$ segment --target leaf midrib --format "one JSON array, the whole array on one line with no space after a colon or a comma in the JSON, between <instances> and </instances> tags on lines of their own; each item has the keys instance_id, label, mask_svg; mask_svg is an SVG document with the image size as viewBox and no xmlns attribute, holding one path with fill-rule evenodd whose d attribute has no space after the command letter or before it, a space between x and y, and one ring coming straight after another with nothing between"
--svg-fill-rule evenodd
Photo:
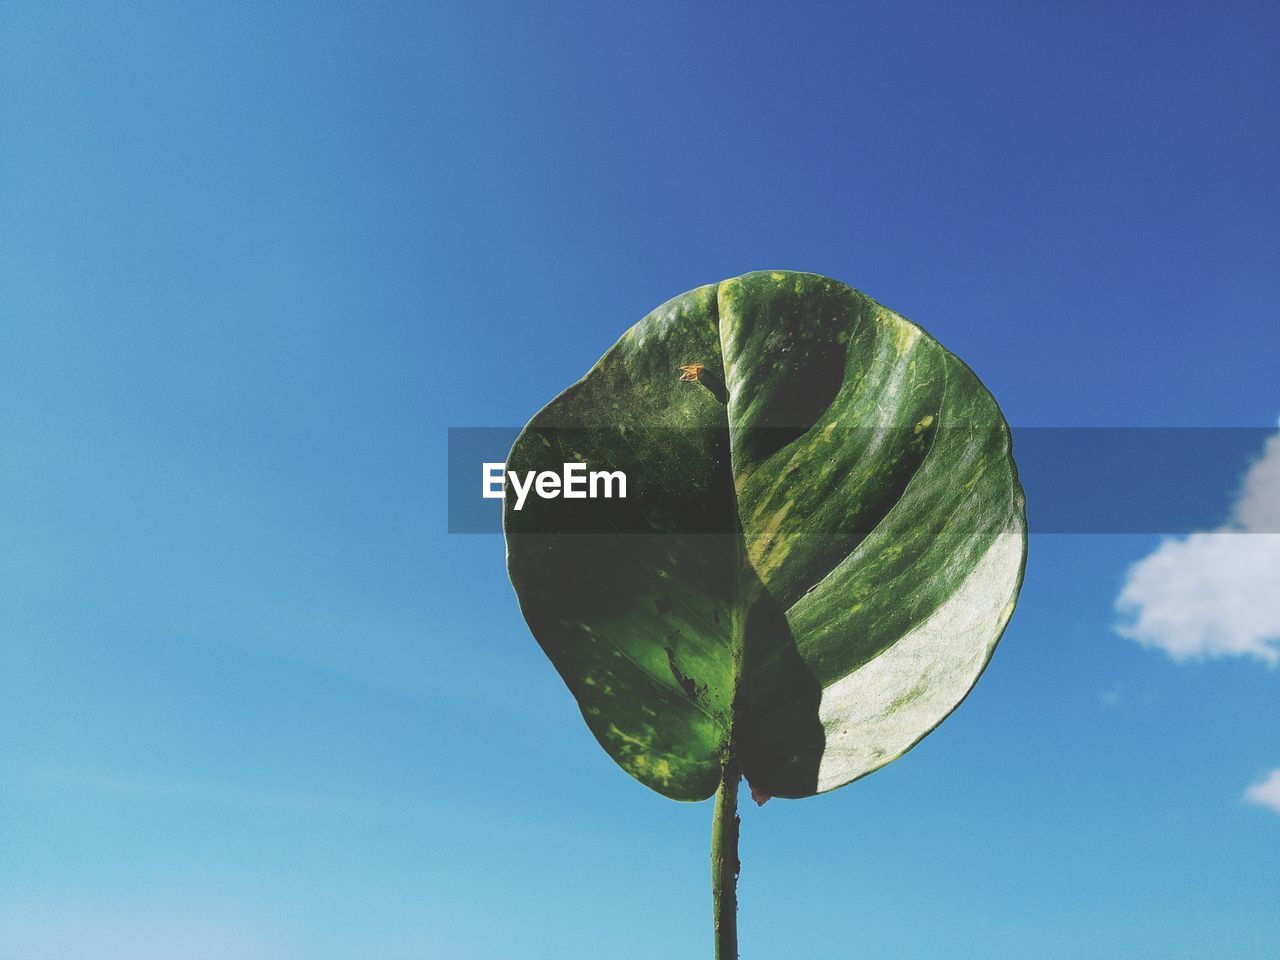
<instances>
[{"instance_id":1,"label":"leaf midrib","mask_svg":"<svg viewBox=\"0 0 1280 960\"><path fill-rule=\"evenodd\" d=\"M737 469L729 411L732 398L727 368L724 332L726 312L720 301L720 289L724 282L716 284L716 320L721 349L721 376L726 388L725 423L730 461L730 482L735 530L736 569L734 578L735 596L731 638L732 658L732 693L728 742L731 759L742 686L741 670L744 644L743 624L746 611L742 609L742 564L751 562L742 554L745 544L736 483ZM899 506L932 454L943 427L942 416L949 395L951 370L944 351L943 374L943 388L937 404L939 422L929 439L928 449L892 503L861 538L822 577L812 588L790 603L782 612L785 618L800 602L817 592L853 553L877 531ZM757 723L793 707L803 701L797 697L773 706L755 718ZM871 658L836 678L835 683L850 675L886 653L896 645L898 638L881 649ZM807 429L774 453L775 457L813 433L821 418L820 414ZM941 345L924 329L913 324L927 342L940 349ZM860 292L853 291L872 305L893 313ZM776 659L776 655L759 668L765 669ZM769 587L761 581L762 589L768 593ZM911 323L901 317L900 322Z\"/></svg>"}]
</instances>

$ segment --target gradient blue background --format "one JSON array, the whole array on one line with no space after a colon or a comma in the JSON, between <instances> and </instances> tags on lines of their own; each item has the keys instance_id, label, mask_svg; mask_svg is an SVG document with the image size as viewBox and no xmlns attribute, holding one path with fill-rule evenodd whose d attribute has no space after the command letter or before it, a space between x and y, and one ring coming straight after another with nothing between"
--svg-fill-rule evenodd
<instances>
[{"instance_id":1,"label":"gradient blue background","mask_svg":"<svg viewBox=\"0 0 1280 960\"><path fill-rule=\"evenodd\" d=\"M0 14L0 953L7 960L708 957L707 805L678 805L638 787L600 752L517 614L498 537L445 534L445 428L521 423L654 305L690 287L756 268L801 268L843 278L927 327L982 375L1016 425L1270 425L1280 411L1278 29L1274 4L887 5L75 4L5 3ZM1243 787L1280 762L1277 672L1240 660L1180 665L1114 635L1112 604L1125 570L1157 537L1034 537L1024 598L989 672L958 714L900 763L831 796L744 812L743 957L1264 960L1280 943L1280 816L1239 802Z\"/></svg>"}]
</instances>

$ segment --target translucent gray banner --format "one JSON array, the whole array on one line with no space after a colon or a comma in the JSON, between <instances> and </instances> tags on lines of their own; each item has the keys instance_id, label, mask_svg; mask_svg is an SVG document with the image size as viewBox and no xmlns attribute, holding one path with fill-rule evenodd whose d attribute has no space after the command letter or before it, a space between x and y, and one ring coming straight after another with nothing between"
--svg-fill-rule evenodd
<instances>
[{"instance_id":1,"label":"translucent gray banner","mask_svg":"<svg viewBox=\"0 0 1280 960\"><path fill-rule=\"evenodd\" d=\"M1106 428L1028 427L1013 429L1013 453L1026 497L1029 530L1033 533L1183 533L1224 528L1244 533L1280 533L1280 437L1273 428ZM502 500L494 498L496 465L504 464L520 428L459 427L448 430L448 530L452 533L500 533ZM575 500L572 512L556 511L573 519L566 532L653 532L644 526L644 510L619 509L616 488L606 510L589 496ZM591 449L590 436L611 429L607 427L567 428L551 439L567 451ZM633 470L627 475L626 498L635 505L662 493L646 487L646 476ZM570 478L586 489L590 472L613 470L614 464L588 461ZM1248 516L1242 521L1234 507L1243 495L1248 472ZM661 430L648 433L646 443L663 447ZM713 519L706 527L683 532L721 533ZM509 497L514 494L509 479L500 485ZM895 429L876 426L869 433ZM526 496L537 497L537 491L530 487ZM673 434L671 448L681 446Z\"/></svg>"}]
</instances>

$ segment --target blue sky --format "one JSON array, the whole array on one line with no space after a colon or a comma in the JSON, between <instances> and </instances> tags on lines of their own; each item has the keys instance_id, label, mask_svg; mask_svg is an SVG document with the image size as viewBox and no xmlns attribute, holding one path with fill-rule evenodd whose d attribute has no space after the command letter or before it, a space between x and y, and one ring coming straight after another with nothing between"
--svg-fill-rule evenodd
<instances>
[{"instance_id":1,"label":"blue sky","mask_svg":"<svg viewBox=\"0 0 1280 960\"><path fill-rule=\"evenodd\" d=\"M980 373L1015 425L1271 426L1279 413L1277 31L1274 5L699 5L321 5L15 4L0 10L0 903L0 955L17 959L679 958L709 955L708 805L676 805L636 785L599 750L521 620L505 576L500 538L445 534L445 439L448 426L519 425L654 305L693 286L758 268L808 269L847 281L925 326ZM1263 959L1280 939L1280 815L1242 796L1280 764L1280 674L1257 654L1181 658L1118 634L1115 605L1131 565L1161 548L1159 536L1033 536L1024 597L991 667L963 709L901 762L832 795L744 812L741 889L743 957ZM1225 524L1237 491L1221 491Z\"/></svg>"}]
</instances>

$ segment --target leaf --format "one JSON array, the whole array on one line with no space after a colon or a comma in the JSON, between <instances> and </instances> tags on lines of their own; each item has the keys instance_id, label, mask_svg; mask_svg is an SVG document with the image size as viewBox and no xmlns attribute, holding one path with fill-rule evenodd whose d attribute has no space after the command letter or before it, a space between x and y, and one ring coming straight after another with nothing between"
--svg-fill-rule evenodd
<instances>
[{"instance_id":1,"label":"leaf","mask_svg":"<svg viewBox=\"0 0 1280 960\"><path fill-rule=\"evenodd\" d=\"M512 471L555 470L572 461L627 474L626 499L527 499L519 512L509 496L504 513L509 573L530 629L572 692L593 735L628 774L675 800L700 800L715 792L724 762L734 759L757 796L804 797L845 785L900 756L938 725L967 694L985 667L1017 601L1025 559L1025 515L1006 424L993 398L973 373L920 328L845 285L810 273L760 272L695 289L664 304L628 331L587 375L538 413L516 441L507 464Z\"/></svg>"}]
</instances>

